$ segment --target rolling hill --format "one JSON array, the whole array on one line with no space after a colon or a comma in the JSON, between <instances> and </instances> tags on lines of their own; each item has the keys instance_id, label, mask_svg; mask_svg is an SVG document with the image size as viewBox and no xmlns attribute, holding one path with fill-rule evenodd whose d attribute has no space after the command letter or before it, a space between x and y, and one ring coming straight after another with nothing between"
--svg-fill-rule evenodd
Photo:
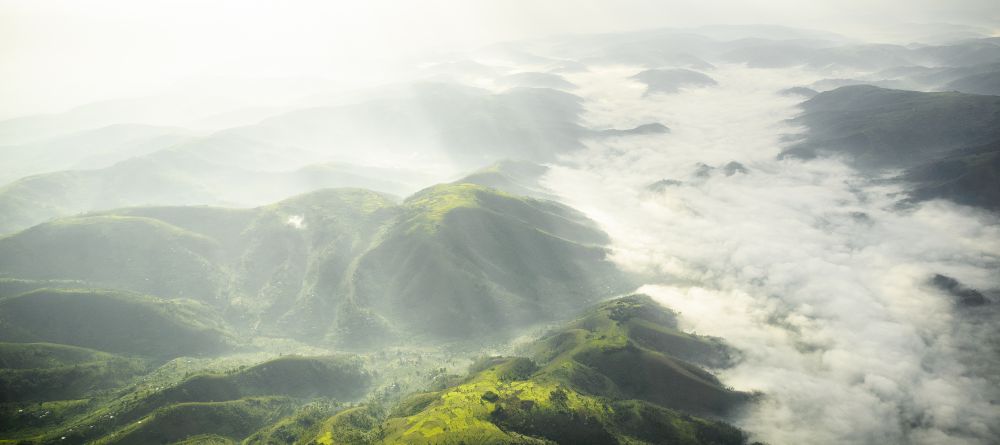
<instances>
[{"instance_id":1,"label":"rolling hill","mask_svg":"<svg viewBox=\"0 0 1000 445\"><path fill-rule=\"evenodd\" d=\"M87 283L92 286L202 301L243 331L348 345L403 339L419 332L436 339L469 339L512 335L516 328L559 318L567 310L629 288L628 280L606 258L607 237L579 212L554 202L517 196L462 181L428 188L399 203L387 195L356 189L326 189L254 209L231 209L208 207L168 207L130 208L55 220L0 239L0 272L14 288L30 289L33 283Z\"/></svg>"},{"instance_id":2,"label":"rolling hill","mask_svg":"<svg viewBox=\"0 0 1000 445\"><path fill-rule=\"evenodd\" d=\"M47 343L0 343L0 403L80 399L99 391L113 389L126 385L135 377L148 372L149 366L145 360L118 356L90 349Z\"/></svg>"},{"instance_id":3,"label":"rolling hill","mask_svg":"<svg viewBox=\"0 0 1000 445\"><path fill-rule=\"evenodd\" d=\"M111 399L90 403L88 412L41 436L41 442L59 441L63 443L165 443L208 435L238 441L296 412L300 407L325 406L335 400L348 401L356 400L368 392L373 380L372 375L355 356L330 356L316 357L286 356L224 373L198 373L170 386L153 388L130 387Z\"/></svg>"},{"instance_id":4,"label":"rolling hill","mask_svg":"<svg viewBox=\"0 0 1000 445\"><path fill-rule=\"evenodd\" d=\"M188 300L163 300L146 296L117 291L85 290L59 290L41 289L17 296L0 299L0 341L23 343L45 342L82 347L108 352L159 358L168 358L183 355L218 353L233 348L233 339L224 322L205 305Z\"/></svg>"}]
</instances>

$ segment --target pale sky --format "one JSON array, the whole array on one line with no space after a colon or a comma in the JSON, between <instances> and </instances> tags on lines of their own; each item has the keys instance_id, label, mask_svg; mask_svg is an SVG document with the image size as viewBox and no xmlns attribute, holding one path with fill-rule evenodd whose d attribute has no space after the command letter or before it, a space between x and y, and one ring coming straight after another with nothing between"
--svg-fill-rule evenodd
<instances>
[{"instance_id":1,"label":"pale sky","mask_svg":"<svg viewBox=\"0 0 1000 445\"><path fill-rule=\"evenodd\" d=\"M995 27L1000 21L1000 3L995 0L901 0L879 1L847 0L744 0L738 1L704 0L663 1L645 0L398 0L316 1L189 0L172 1L114 0L0 0L0 118L43 112L53 112L96 100L150 94L178 81L201 76L297 76L331 78L363 77L366 67L431 49L464 49L494 42L549 35L718 24L774 24L839 31L862 36L874 35L887 24L945 22Z\"/></svg>"}]
</instances>

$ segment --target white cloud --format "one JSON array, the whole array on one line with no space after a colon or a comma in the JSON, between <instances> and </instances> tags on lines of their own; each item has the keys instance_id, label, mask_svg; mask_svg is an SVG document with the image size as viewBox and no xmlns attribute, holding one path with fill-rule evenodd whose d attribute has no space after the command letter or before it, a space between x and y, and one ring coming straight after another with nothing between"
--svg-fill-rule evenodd
<instances>
[{"instance_id":1,"label":"white cloud","mask_svg":"<svg viewBox=\"0 0 1000 445\"><path fill-rule=\"evenodd\" d=\"M1000 226L994 216L940 202L928 203L908 212L893 208L895 187L870 183L836 160L806 162L777 160L781 134L799 131L786 121L796 113L795 99L779 96L777 90L810 82L812 73L722 66L710 73L721 86L643 99L641 89L626 79L634 70L621 68L578 75L572 79L591 102L588 118L597 125L624 126L654 119L673 128L670 134L598 143L554 168L545 181L570 204L588 213L606 228L615 241L614 259L628 269L645 274L650 284L640 289L681 312L684 326L699 333L721 336L745 353L742 363L722 373L723 381L740 389L764 391L767 399L744 412L735 422L768 443L991 443L1000 438L997 375L991 370L998 357L987 339L998 331L990 324L957 313L950 298L925 285L932 273L945 273L979 288L1000 288L996 273L1000 249ZM718 166L732 160L746 165L748 174L693 176L697 162ZM666 178L685 182L659 193L646 190L647 184Z\"/></svg>"}]
</instances>

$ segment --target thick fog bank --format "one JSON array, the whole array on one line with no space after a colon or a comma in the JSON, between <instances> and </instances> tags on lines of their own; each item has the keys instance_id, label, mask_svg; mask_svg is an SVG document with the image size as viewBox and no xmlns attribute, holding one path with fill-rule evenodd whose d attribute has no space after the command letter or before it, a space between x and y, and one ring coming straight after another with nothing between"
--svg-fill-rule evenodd
<instances>
[{"instance_id":1,"label":"thick fog bank","mask_svg":"<svg viewBox=\"0 0 1000 445\"><path fill-rule=\"evenodd\" d=\"M622 267L646 275L648 284L640 289L680 312L685 329L722 337L744 352L738 366L721 372L722 381L741 390L761 391L767 396L734 419L736 423L767 443L995 443L1000 440L1000 379L996 374L999 342L994 305L962 307L956 298L929 283L936 273L951 276L970 288L987 290L1000 288L1000 227L995 215L942 202L931 202L904 211L895 206L900 189L866 179L836 160L777 160L784 135L802 132L786 121L796 115L799 97L782 95L778 91L819 79L808 72L721 66L708 73L719 85L684 89L676 94L644 94L646 86L628 78L642 70L633 66L566 75L586 101L586 118L594 128L626 128L646 122L663 122L672 133L590 141L587 148L564 158L544 180L561 198L599 222L615 240L614 258Z\"/></svg>"}]
</instances>

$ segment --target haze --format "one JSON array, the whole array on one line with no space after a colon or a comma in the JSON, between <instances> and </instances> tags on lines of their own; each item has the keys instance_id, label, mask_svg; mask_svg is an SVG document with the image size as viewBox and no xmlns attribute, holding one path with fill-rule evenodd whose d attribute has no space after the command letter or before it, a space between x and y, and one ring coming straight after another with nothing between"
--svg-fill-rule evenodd
<instances>
[{"instance_id":1,"label":"haze","mask_svg":"<svg viewBox=\"0 0 1000 445\"><path fill-rule=\"evenodd\" d=\"M0 442L35 444L583 444L783 445L788 444L1000 444L1000 120L1000 6L994 1L479 1L249 2L235 1L0 1Z\"/></svg>"},{"instance_id":2,"label":"haze","mask_svg":"<svg viewBox=\"0 0 1000 445\"><path fill-rule=\"evenodd\" d=\"M225 79L297 78L326 79L355 86L394 79L384 71L423 54L441 51L465 50L490 43L568 33L587 33L726 24L766 24L829 30L853 37L903 43L944 33L943 28L903 25L950 24L956 33L975 32L991 35L999 33L1000 12L991 0L963 0L944 3L931 0L909 1L674 1L630 0L615 2L595 0L515 1L493 0L470 2L436 0L420 2L383 0L350 2L296 1L291 2L237 1L156 1L100 0L95 2L6 0L0 3L0 118L64 111L77 105L115 98L152 95L175 90L179 82L225 84Z\"/></svg>"}]
</instances>

